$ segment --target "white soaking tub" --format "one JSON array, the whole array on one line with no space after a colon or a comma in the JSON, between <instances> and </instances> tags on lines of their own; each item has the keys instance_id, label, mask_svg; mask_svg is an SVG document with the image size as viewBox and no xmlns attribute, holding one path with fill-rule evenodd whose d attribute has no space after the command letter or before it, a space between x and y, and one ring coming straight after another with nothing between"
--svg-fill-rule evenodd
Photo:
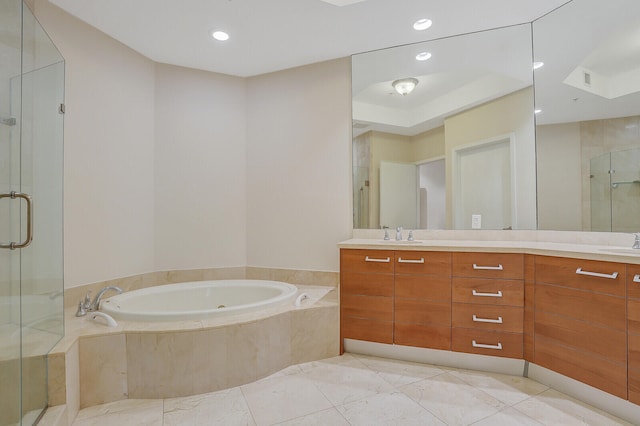
<instances>
[{"instance_id":1,"label":"white soaking tub","mask_svg":"<svg viewBox=\"0 0 640 426\"><path fill-rule=\"evenodd\" d=\"M117 319L143 321L198 320L218 316L255 311L288 303L293 304L298 288L293 285L283 282L259 280L212 280L170 284L136 290L116 295L102 301L99 310L108 314Z\"/></svg>"}]
</instances>

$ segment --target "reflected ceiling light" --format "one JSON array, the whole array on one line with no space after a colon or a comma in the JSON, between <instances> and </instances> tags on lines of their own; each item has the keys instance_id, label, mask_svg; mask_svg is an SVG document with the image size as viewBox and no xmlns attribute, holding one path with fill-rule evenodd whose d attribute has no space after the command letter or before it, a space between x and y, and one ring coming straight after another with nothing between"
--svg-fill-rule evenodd
<instances>
[{"instance_id":1,"label":"reflected ceiling light","mask_svg":"<svg viewBox=\"0 0 640 426\"><path fill-rule=\"evenodd\" d=\"M413 28L416 30L420 31L428 29L432 25L432 21L430 19L422 18L424 19L420 19L413 24Z\"/></svg>"},{"instance_id":2,"label":"reflected ceiling light","mask_svg":"<svg viewBox=\"0 0 640 426\"><path fill-rule=\"evenodd\" d=\"M538 114L542 112L542 110L540 109L535 109L534 112L536 114Z\"/></svg>"},{"instance_id":3,"label":"reflected ceiling light","mask_svg":"<svg viewBox=\"0 0 640 426\"><path fill-rule=\"evenodd\" d=\"M417 54L415 58L419 61L425 61L431 58L432 56L433 55L429 52L422 52L418 54Z\"/></svg>"},{"instance_id":4,"label":"reflected ceiling light","mask_svg":"<svg viewBox=\"0 0 640 426\"><path fill-rule=\"evenodd\" d=\"M543 65L544 67L544 62L538 61L540 62L534 62L533 65L533 69L535 70L541 68Z\"/></svg>"},{"instance_id":5,"label":"reflected ceiling light","mask_svg":"<svg viewBox=\"0 0 640 426\"><path fill-rule=\"evenodd\" d=\"M392 82L392 85L396 91L398 93L404 96L412 92L415 88L418 83L418 80L414 78L402 78L404 79L399 79Z\"/></svg>"},{"instance_id":6,"label":"reflected ceiling light","mask_svg":"<svg viewBox=\"0 0 640 426\"><path fill-rule=\"evenodd\" d=\"M217 40L220 41L227 41L229 38L229 34L223 31L215 31L213 32L212 33L212 37Z\"/></svg>"}]
</instances>

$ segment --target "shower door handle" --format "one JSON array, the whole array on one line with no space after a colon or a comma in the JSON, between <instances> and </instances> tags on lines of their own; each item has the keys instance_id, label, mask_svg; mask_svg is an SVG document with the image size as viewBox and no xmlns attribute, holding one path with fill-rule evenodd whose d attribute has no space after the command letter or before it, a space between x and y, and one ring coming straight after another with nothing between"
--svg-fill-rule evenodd
<instances>
[{"instance_id":1,"label":"shower door handle","mask_svg":"<svg viewBox=\"0 0 640 426\"><path fill-rule=\"evenodd\" d=\"M24 241L20 243L13 242L6 244L0 243L0 248L13 250L27 247L32 242L33 238L33 211L32 200L29 195L13 191L9 193L0 194L0 199L5 198L9 198L13 199L20 198L25 200L27 205L27 233L26 237Z\"/></svg>"}]
</instances>

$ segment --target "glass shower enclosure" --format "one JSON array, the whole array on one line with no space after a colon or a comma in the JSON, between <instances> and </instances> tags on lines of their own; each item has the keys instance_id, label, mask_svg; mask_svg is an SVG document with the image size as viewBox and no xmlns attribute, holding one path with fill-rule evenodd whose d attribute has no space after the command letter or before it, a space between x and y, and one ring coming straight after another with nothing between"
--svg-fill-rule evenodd
<instances>
[{"instance_id":1,"label":"glass shower enclosure","mask_svg":"<svg viewBox=\"0 0 640 426\"><path fill-rule=\"evenodd\" d=\"M22 0L0 0L0 384L0 425L31 425L37 422L47 406L47 354L64 333L63 310L63 250L62 209L64 59Z\"/></svg>"}]
</instances>

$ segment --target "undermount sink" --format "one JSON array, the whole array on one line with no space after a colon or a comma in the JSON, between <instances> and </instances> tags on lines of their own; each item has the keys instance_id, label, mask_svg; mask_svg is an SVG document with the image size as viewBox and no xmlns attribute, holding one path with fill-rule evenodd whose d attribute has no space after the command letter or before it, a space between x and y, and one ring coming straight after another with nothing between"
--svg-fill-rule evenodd
<instances>
[{"instance_id":1,"label":"undermount sink","mask_svg":"<svg viewBox=\"0 0 640 426\"><path fill-rule=\"evenodd\" d=\"M600 251L618 254L622 254L635 255L640 256L640 249L631 249L633 248L625 249L617 248L614 248L610 249L599 249Z\"/></svg>"}]
</instances>

